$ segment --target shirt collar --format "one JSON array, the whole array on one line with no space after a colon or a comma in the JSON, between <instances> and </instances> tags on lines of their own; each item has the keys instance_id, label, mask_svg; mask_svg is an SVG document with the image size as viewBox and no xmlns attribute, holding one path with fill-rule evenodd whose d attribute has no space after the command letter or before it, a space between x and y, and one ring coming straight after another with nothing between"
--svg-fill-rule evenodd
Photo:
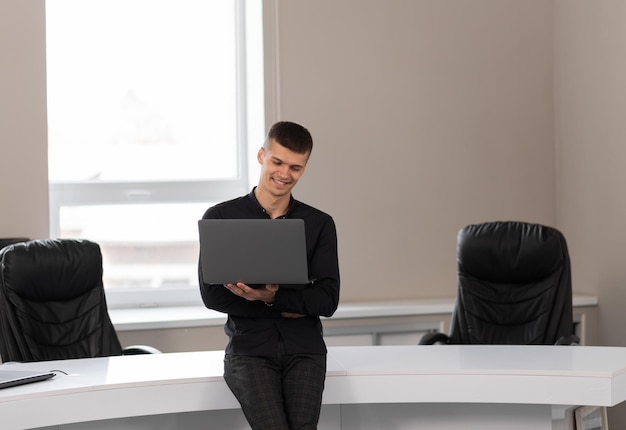
<instances>
[{"instance_id":1,"label":"shirt collar","mask_svg":"<svg viewBox=\"0 0 626 430\"><path fill-rule=\"evenodd\" d=\"M267 214L266 210L264 209L258 201L254 192L257 187L255 186L248 195L255 204L263 214ZM293 196L294 195L290 195L290 200L286 213L281 216L277 217L280 218L288 218L291 212L295 205L296 201Z\"/></svg>"}]
</instances>

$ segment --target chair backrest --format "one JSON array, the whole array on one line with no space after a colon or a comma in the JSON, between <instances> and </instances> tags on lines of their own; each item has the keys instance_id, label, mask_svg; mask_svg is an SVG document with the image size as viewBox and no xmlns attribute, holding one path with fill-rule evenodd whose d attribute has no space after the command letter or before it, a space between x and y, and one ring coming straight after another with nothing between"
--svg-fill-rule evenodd
<instances>
[{"instance_id":1,"label":"chair backrest","mask_svg":"<svg viewBox=\"0 0 626 430\"><path fill-rule=\"evenodd\" d=\"M556 229L543 225L512 221L508 222L491 222L466 226L457 234L458 295L450 330L450 344L553 344L562 337L573 334L572 290L569 254L564 236Z\"/></svg>"},{"instance_id":2,"label":"chair backrest","mask_svg":"<svg viewBox=\"0 0 626 430\"><path fill-rule=\"evenodd\" d=\"M108 314L102 279L102 254L98 244L85 240L63 239L36 240L10 245L0 251L0 356L3 361L37 361L59 359L120 355L122 351L118 338Z\"/></svg>"},{"instance_id":3,"label":"chair backrest","mask_svg":"<svg viewBox=\"0 0 626 430\"><path fill-rule=\"evenodd\" d=\"M29 238L23 237L12 237L8 238L0 238L0 250L5 247L12 244L20 242L22 242L30 240Z\"/></svg>"}]
</instances>

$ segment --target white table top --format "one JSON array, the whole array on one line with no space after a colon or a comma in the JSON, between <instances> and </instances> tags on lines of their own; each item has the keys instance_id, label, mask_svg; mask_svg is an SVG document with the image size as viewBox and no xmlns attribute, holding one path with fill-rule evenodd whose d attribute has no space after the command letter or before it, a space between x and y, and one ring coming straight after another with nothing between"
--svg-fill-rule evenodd
<instances>
[{"instance_id":1,"label":"white table top","mask_svg":"<svg viewBox=\"0 0 626 430\"><path fill-rule=\"evenodd\" d=\"M324 404L396 403L486 403L612 406L626 400L626 348L569 346L424 346L329 347L328 366ZM0 416L7 422L23 423L10 428L25 428L63 423L141 415L238 408L237 403L222 379L222 351L160 354L2 365L8 369L62 370L51 380L0 390ZM91 411L90 402L106 402L107 407ZM47 413L39 415L30 413L35 408L44 408ZM69 411L67 404L75 405Z\"/></svg>"},{"instance_id":2,"label":"white table top","mask_svg":"<svg viewBox=\"0 0 626 430\"><path fill-rule=\"evenodd\" d=\"M419 374L456 375L462 374L481 375L500 375L519 376L523 375L542 376L567 376L612 378L626 373L626 348L608 347L552 346L492 345L434 345L430 346L346 347L331 347L331 356L348 375L402 374L407 375Z\"/></svg>"},{"instance_id":3,"label":"white table top","mask_svg":"<svg viewBox=\"0 0 626 430\"><path fill-rule=\"evenodd\" d=\"M334 347L329 354L329 364L334 361L343 372L341 382L350 381L350 394L342 393L342 389L330 389L325 398L330 403L424 402L429 403L497 403L613 406L626 400L626 348L610 347L459 345L436 345L432 346L364 347ZM333 375L329 375L327 386L332 387Z\"/></svg>"}]
</instances>

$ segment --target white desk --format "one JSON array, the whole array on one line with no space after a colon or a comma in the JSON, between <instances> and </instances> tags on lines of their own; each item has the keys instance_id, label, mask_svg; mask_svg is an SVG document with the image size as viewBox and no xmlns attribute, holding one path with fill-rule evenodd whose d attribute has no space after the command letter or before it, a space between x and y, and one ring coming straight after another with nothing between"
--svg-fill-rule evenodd
<instances>
[{"instance_id":1,"label":"white desk","mask_svg":"<svg viewBox=\"0 0 626 430\"><path fill-rule=\"evenodd\" d=\"M595 347L511 346L400 346L396 347L337 347L329 349L328 368L320 429L430 429L499 430L564 429L563 413L568 405L613 406L626 400L626 348ZM156 430L187 429L247 429L246 424L235 400L222 379L222 351L212 351L4 365L8 367L66 371L67 375L59 374L52 380L0 390L0 428L10 430L50 426L55 429L151 429Z\"/></svg>"}]
</instances>

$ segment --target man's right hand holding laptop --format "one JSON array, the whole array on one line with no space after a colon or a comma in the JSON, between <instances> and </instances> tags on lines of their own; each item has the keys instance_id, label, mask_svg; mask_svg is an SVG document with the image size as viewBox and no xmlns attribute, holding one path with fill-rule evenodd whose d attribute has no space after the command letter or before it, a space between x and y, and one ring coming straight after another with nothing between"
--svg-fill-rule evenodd
<instances>
[{"instance_id":1,"label":"man's right hand holding laptop","mask_svg":"<svg viewBox=\"0 0 626 430\"><path fill-rule=\"evenodd\" d=\"M279 288L279 284L265 284L265 288L253 288L242 282L225 284L223 285L234 294L249 301L263 301L266 305L271 306L273 303L275 295ZM299 318L304 317L304 315L288 312L281 312L281 315L285 318Z\"/></svg>"}]
</instances>

